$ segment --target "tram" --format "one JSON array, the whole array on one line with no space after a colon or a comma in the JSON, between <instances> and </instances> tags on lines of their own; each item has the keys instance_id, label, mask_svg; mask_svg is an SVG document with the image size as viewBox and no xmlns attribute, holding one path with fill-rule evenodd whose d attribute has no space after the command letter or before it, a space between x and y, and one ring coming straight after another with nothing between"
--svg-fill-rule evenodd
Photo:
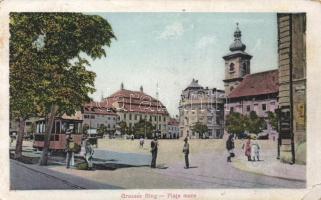
<instances>
[{"instance_id":1,"label":"tram","mask_svg":"<svg viewBox=\"0 0 321 200\"><path fill-rule=\"evenodd\" d=\"M82 121L81 117L72 117L63 115L62 117L56 117L54 123L54 124L51 135L49 149L51 151L64 151L66 146L66 133L71 134L72 138L76 144L81 145L81 141L83 136L82 129ZM41 151L44 146L44 139L46 127L46 122L45 118L40 118L36 123L36 131L34 139L33 147Z\"/></svg>"}]
</instances>

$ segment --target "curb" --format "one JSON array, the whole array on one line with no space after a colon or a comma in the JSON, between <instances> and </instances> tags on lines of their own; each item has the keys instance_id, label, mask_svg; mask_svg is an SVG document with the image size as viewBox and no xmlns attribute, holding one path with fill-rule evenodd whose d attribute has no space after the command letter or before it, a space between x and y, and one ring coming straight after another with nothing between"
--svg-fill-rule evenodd
<instances>
[{"instance_id":1,"label":"curb","mask_svg":"<svg viewBox=\"0 0 321 200\"><path fill-rule=\"evenodd\" d=\"M232 167L239 170L255 174L260 175L266 176L270 177L277 178L290 181L295 181L307 183L305 182L307 181L302 179L288 178L274 175L269 175L265 173L255 172L257 171L252 171L248 169L243 169L234 165L235 161L233 164L232 162Z\"/></svg>"}]
</instances>

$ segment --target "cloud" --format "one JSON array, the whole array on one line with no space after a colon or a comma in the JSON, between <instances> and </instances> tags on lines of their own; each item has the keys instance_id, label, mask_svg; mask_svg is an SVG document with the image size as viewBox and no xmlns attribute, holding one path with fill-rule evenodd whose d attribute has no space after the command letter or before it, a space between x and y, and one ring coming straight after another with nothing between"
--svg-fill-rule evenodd
<instances>
[{"instance_id":1,"label":"cloud","mask_svg":"<svg viewBox=\"0 0 321 200\"><path fill-rule=\"evenodd\" d=\"M161 32L158 38L161 39L171 39L176 38L182 35L184 32L185 31L184 28L183 24L180 22L173 22L175 23L166 26L164 30L164 31Z\"/></svg>"},{"instance_id":2,"label":"cloud","mask_svg":"<svg viewBox=\"0 0 321 200\"><path fill-rule=\"evenodd\" d=\"M201 38L200 38L196 44L196 47L200 49L204 48L213 44L216 42L216 37L214 36L205 36Z\"/></svg>"}]
</instances>

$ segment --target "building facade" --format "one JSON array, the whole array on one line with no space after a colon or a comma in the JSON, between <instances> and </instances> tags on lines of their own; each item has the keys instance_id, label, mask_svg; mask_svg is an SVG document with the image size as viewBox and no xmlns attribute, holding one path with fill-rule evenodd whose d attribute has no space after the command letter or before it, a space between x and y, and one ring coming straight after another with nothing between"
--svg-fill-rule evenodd
<instances>
[{"instance_id":1,"label":"building facade","mask_svg":"<svg viewBox=\"0 0 321 200\"><path fill-rule=\"evenodd\" d=\"M224 104L225 96L223 90L205 88L198 84L198 80L193 79L189 86L183 90L181 95L181 99L179 103L179 122L180 136L183 137L198 138L203 137L198 134L192 131L193 125L198 122L199 122L208 127L207 137L212 138L222 138L224 131L223 125L224 119Z\"/></svg>"},{"instance_id":2,"label":"building facade","mask_svg":"<svg viewBox=\"0 0 321 200\"><path fill-rule=\"evenodd\" d=\"M166 138L169 139L175 139L180 137L179 132L179 123L177 119L173 118L171 118L168 123L167 130Z\"/></svg>"},{"instance_id":3,"label":"building facade","mask_svg":"<svg viewBox=\"0 0 321 200\"><path fill-rule=\"evenodd\" d=\"M85 105L83 111L82 110L83 118L83 126L87 126L90 129L97 129L102 125L106 127L108 133L112 133L115 132L117 123L118 121L118 116L113 110L109 110L103 107L100 107L99 103L92 102L92 103Z\"/></svg>"},{"instance_id":4,"label":"building facade","mask_svg":"<svg viewBox=\"0 0 321 200\"><path fill-rule=\"evenodd\" d=\"M135 123L137 123L141 120L145 120L150 122L156 127L155 132L159 133L161 138L166 137L168 123L170 118L169 114L165 106L157 99L143 92L143 87L138 91L125 90L122 83L120 90L116 92L110 96L106 98L101 102L102 106L115 111L118 116L118 122L125 122L128 128L131 129L133 128Z\"/></svg>"},{"instance_id":5,"label":"building facade","mask_svg":"<svg viewBox=\"0 0 321 200\"><path fill-rule=\"evenodd\" d=\"M306 163L306 150L305 146L306 142L306 40L305 42L306 34L306 15L303 13L277 13L278 37L279 71L280 87L279 88L280 92L279 97L280 117L280 131L279 146L281 150L278 148L281 157L291 157L290 162L294 163L297 162Z\"/></svg>"},{"instance_id":6,"label":"building facade","mask_svg":"<svg viewBox=\"0 0 321 200\"><path fill-rule=\"evenodd\" d=\"M233 112L237 112L247 116L251 111L255 111L258 116L261 117L266 118L269 111L275 113L278 107L278 97L279 87L278 78L279 80L278 70L272 70L251 74L250 63L252 56L245 52L246 46L241 40L241 32L238 25L234 33L234 41L229 48L231 52L222 57L225 61L225 79L223 80L225 85L225 92L227 96L227 100L225 106L225 116ZM264 132L271 135L274 140L277 136L277 132L267 123L267 128Z\"/></svg>"}]
</instances>

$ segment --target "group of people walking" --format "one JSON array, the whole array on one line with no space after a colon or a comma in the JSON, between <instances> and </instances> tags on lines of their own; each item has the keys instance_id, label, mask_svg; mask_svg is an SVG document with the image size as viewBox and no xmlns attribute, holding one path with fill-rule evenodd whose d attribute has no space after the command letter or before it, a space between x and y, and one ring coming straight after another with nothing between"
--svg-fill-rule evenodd
<instances>
[{"instance_id":1,"label":"group of people walking","mask_svg":"<svg viewBox=\"0 0 321 200\"><path fill-rule=\"evenodd\" d=\"M250 136L248 136L247 139L243 145L242 148L244 151L245 156L246 156L248 161L260 161L260 147L255 138L254 141L252 141ZM228 152L227 162L231 162L231 158L235 157L234 148L235 150L234 139L234 135L232 134L230 134L226 142L226 148Z\"/></svg>"}]
</instances>

